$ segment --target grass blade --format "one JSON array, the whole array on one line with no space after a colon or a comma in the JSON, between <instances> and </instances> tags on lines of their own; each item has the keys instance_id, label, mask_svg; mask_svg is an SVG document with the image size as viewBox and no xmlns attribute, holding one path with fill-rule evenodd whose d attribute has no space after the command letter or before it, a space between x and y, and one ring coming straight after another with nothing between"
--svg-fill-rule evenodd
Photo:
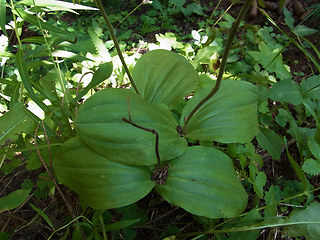
<instances>
[{"instance_id":1,"label":"grass blade","mask_svg":"<svg viewBox=\"0 0 320 240\"><path fill-rule=\"evenodd\" d=\"M0 27L5 35L8 36L6 30L5 31L6 15L6 0L0 0Z\"/></svg>"},{"instance_id":2,"label":"grass blade","mask_svg":"<svg viewBox=\"0 0 320 240\"><path fill-rule=\"evenodd\" d=\"M16 63L21 79L24 86L29 96L41 109L45 111L48 110L46 105L42 102L39 100L34 91L30 80L26 69L25 63L23 59L23 53L21 49L17 51L16 58Z\"/></svg>"},{"instance_id":3,"label":"grass blade","mask_svg":"<svg viewBox=\"0 0 320 240\"><path fill-rule=\"evenodd\" d=\"M0 199L0 213L4 211L11 210L17 207L23 203L29 195L29 194L31 191L31 189L19 189L1 198Z\"/></svg>"},{"instance_id":4,"label":"grass blade","mask_svg":"<svg viewBox=\"0 0 320 240\"><path fill-rule=\"evenodd\" d=\"M53 225L53 224L50 219L43 211L32 204L30 202L30 206L44 219L52 229L54 232L55 230L55 229Z\"/></svg>"}]
</instances>

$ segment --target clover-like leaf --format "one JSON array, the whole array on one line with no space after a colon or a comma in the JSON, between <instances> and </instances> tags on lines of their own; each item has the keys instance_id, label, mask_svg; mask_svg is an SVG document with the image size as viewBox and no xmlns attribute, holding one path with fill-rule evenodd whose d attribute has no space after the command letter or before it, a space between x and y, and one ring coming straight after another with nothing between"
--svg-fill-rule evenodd
<instances>
[{"instance_id":1,"label":"clover-like leaf","mask_svg":"<svg viewBox=\"0 0 320 240\"><path fill-rule=\"evenodd\" d=\"M225 143L245 143L251 141L253 137L258 134L257 107L257 100L258 92L257 87L250 83L242 81L226 80L221 83L221 86L217 93L201 106L191 119L187 126L184 125L185 119L199 102L210 92L212 87L206 87L193 97L187 104L182 113L180 121L180 125L184 127L185 137L196 140L211 141L217 141Z\"/></svg>"},{"instance_id":2,"label":"clover-like leaf","mask_svg":"<svg viewBox=\"0 0 320 240\"><path fill-rule=\"evenodd\" d=\"M163 103L167 105L171 108L182 98L191 93L195 88L198 81L198 76L197 72L189 62L182 56L176 53L161 49L148 52L138 60L134 68L132 75L142 98L155 103Z\"/></svg>"},{"instance_id":3,"label":"clover-like leaf","mask_svg":"<svg viewBox=\"0 0 320 240\"><path fill-rule=\"evenodd\" d=\"M232 160L225 154L213 148L198 146L188 147L186 152L178 158L170 162L170 166L168 170L168 174L165 185L156 185L156 189L166 200L172 204L183 208L193 214L213 218L217 218L234 217L240 214L246 208L248 197L235 172Z\"/></svg>"},{"instance_id":4,"label":"clover-like leaf","mask_svg":"<svg viewBox=\"0 0 320 240\"><path fill-rule=\"evenodd\" d=\"M127 166L113 161L93 151L82 142L79 137L75 137L64 143L59 149L53 163L54 171L59 181L79 194L82 199L91 207L97 209L107 209L121 207L135 202L147 195L155 185L150 179L151 171L148 167Z\"/></svg>"},{"instance_id":5,"label":"clover-like leaf","mask_svg":"<svg viewBox=\"0 0 320 240\"><path fill-rule=\"evenodd\" d=\"M99 91L89 98L81 107L75 121L75 125L77 133L83 141L95 151L113 160L123 164L140 166L145 165L154 165L157 163L156 150L156 135L132 125L124 121L123 117L142 127L154 130L159 134L159 150L161 161L169 160L179 156L186 150L187 144L186 139L180 137L177 131L177 123L172 114L165 105L161 104L150 103L145 100L130 90L126 89L110 89L112 88Z\"/></svg>"}]
</instances>

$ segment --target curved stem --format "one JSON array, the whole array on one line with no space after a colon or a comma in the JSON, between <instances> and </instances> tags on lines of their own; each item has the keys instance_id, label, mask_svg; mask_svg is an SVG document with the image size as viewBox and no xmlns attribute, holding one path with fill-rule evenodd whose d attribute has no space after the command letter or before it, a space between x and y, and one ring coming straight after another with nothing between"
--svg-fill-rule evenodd
<instances>
[{"instance_id":1,"label":"curved stem","mask_svg":"<svg viewBox=\"0 0 320 240\"><path fill-rule=\"evenodd\" d=\"M123 57L118 41L113 30L113 28L106 13L100 0L95 0L95 3L99 10L106 23L107 26L110 32L110 34L115 46L120 59L125 70L125 71L127 74L131 84L137 94L140 94L137 88L131 75Z\"/></svg>"},{"instance_id":2,"label":"curved stem","mask_svg":"<svg viewBox=\"0 0 320 240\"><path fill-rule=\"evenodd\" d=\"M116 28L122 23L131 15L140 7L145 4L146 4L145 1L143 1L129 13L128 12L127 16L126 16L114 27Z\"/></svg>"},{"instance_id":3,"label":"curved stem","mask_svg":"<svg viewBox=\"0 0 320 240\"><path fill-rule=\"evenodd\" d=\"M228 56L232 45L233 40L237 32L237 30L239 26L242 19L249 8L252 1L253 0L246 0L237 17L237 18L233 24L232 28L231 28L229 37L227 41L220 68L216 83L214 87L210 93L198 103L196 107L191 111L186 120L183 128L183 132L184 134L187 127L190 120L203 104L207 101L219 90L226 65Z\"/></svg>"},{"instance_id":4,"label":"curved stem","mask_svg":"<svg viewBox=\"0 0 320 240\"><path fill-rule=\"evenodd\" d=\"M144 127L141 126L137 124L132 122L130 118L132 117L129 117L129 119L123 118L122 119L123 121L132 125L135 127L136 127L145 131L151 132L151 133L156 135L156 137L155 150L158 163L157 167L160 167L161 163L160 155L159 150L159 135L157 131L156 130Z\"/></svg>"}]
</instances>

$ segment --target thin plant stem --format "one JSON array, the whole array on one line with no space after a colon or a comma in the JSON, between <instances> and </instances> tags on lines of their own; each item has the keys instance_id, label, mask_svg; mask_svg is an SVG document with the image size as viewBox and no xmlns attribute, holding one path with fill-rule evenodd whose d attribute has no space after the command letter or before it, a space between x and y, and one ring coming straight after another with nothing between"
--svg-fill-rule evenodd
<instances>
[{"instance_id":1,"label":"thin plant stem","mask_svg":"<svg viewBox=\"0 0 320 240\"><path fill-rule=\"evenodd\" d=\"M102 230L103 238L103 240L108 240L108 239L105 228L104 221L102 215L103 212L100 212L100 216L99 217Z\"/></svg>"},{"instance_id":2,"label":"thin plant stem","mask_svg":"<svg viewBox=\"0 0 320 240\"><path fill-rule=\"evenodd\" d=\"M232 45L233 40L237 32L237 30L239 26L242 19L249 8L252 1L253 0L246 0L237 17L237 18L233 24L232 28L231 28L229 37L227 41L225 50L223 56L219 72L216 83L214 87L208 95L199 102L195 108L191 111L186 120L183 129L183 133L185 133L186 129L187 128L191 118L193 117L195 113L199 110L202 105L206 102L219 90L226 65L228 56Z\"/></svg>"},{"instance_id":3,"label":"thin plant stem","mask_svg":"<svg viewBox=\"0 0 320 240\"><path fill-rule=\"evenodd\" d=\"M126 73L127 73L129 80L132 86L137 94L140 94L138 89L135 84L131 74L127 66L123 56L117 39L113 30L113 28L106 13L100 0L95 0L95 3L99 10L101 14L105 21L110 33L112 39L116 48L118 54Z\"/></svg>"},{"instance_id":4,"label":"thin plant stem","mask_svg":"<svg viewBox=\"0 0 320 240\"><path fill-rule=\"evenodd\" d=\"M231 3L229 6L218 19L213 25L212 27L211 25L211 29L213 29L219 22L228 12L234 4L235 3Z\"/></svg>"},{"instance_id":5,"label":"thin plant stem","mask_svg":"<svg viewBox=\"0 0 320 240\"><path fill-rule=\"evenodd\" d=\"M280 222L281 223L276 223L271 226L267 224L264 227L263 225L254 227L254 224L250 224L249 226L240 227L238 228L236 227L228 229L223 229L222 227L227 224L235 220L245 216L251 212L246 212L234 218L230 218L218 224L212 228L206 231L200 232L195 232L179 234L176 236L184 239L184 238L196 236L203 234L203 235L219 233L236 232L254 230L261 229L269 227L277 227L284 226L287 225ZM285 198L275 203L258 208L254 210L258 212L266 209L272 206L278 205L289 200L298 198L310 193L315 192L320 190L320 186L319 188L314 189L303 192L296 195ZM244 227L248 227L247 229Z\"/></svg>"},{"instance_id":6,"label":"thin plant stem","mask_svg":"<svg viewBox=\"0 0 320 240\"><path fill-rule=\"evenodd\" d=\"M128 119L126 118L122 118L123 121L132 125L132 126L136 127L145 131L151 132L151 133L156 135L155 150L156 155L158 163L157 167L160 167L161 162L159 150L159 135L157 131L153 129L147 128L139 125L133 122L131 118L130 107L130 99L129 95L127 99L128 113Z\"/></svg>"},{"instance_id":7,"label":"thin plant stem","mask_svg":"<svg viewBox=\"0 0 320 240\"><path fill-rule=\"evenodd\" d=\"M158 165L156 166L160 167L161 162L160 158L159 149L159 135L157 131L156 130L144 127L141 126L137 124L132 122L130 119L122 118L123 121L130 124L135 127L141 129L145 131L151 132L151 133L156 135L156 137L155 150L158 163Z\"/></svg>"},{"instance_id":8,"label":"thin plant stem","mask_svg":"<svg viewBox=\"0 0 320 240\"><path fill-rule=\"evenodd\" d=\"M11 14L13 15L14 25L14 29L16 36L17 39L19 44L20 49L23 51L22 43L20 38L16 25L17 27L17 20L15 14ZM11 0L11 8L14 9L14 5L13 0ZM5 32L5 29L4 30Z\"/></svg>"},{"instance_id":9,"label":"thin plant stem","mask_svg":"<svg viewBox=\"0 0 320 240\"><path fill-rule=\"evenodd\" d=\"M37 148L36 147L36 151L40 160L42 164L49 176L51 180L54 184L58 192L66 205L67 208L73 219L75 216L73 210L71 206L66 199L59 186L54 177L52 173L47 166L41 155L40 150ZM38 124L35 132L34 139L34 145L37 147L38 147L37 140L37 134L39 126L39 124ZM51 154L50 155L51 157Z\"/></svg>"},{"instance_id":10,"label":"thin plant stem","mask_svg":"<svg viewBox=\"0 0 320 240\"><path fill-rule=\"evenodd\" d=\"M213 17L215 13L220 5L222 0L219 0L219 1L216 6L212 13L211 12L211 17L210 15L209 20L208 19L204 29L206 29L208 27L209 23L209 22Z\"/></svg>"},{"instance_id":11,"label":"thin plant stem","mask_svg":"<svg viewBox=\"0 0 320 240\"><path fill-rule=\"evenodd\" d=\"M142 2L129 13L128 14L128 15L119 22L115 27L116 28L121 24L131 15L140 7L145 4L147 3L143 0Z\"/></svg>"},{"instance_id":12,"label":"thin plant stem","mask_svg":"<svg viewBox=\"0 0 320 240\"><path fill-rule=\"evenodd\" d=\"M50 55L51 60L55 68L58 71L59 75L59 79L58 77L62 90L62 91L64 95L65 96L67 92L66 88L66 84L64 80L63 82L63 78L62 76L60 67L58 63L56 63L52 54L52 50L49 43L48 42L47 38L41 23L38 16L38 10L37 6L35 2L35 0L33 0L33 3L35 10L39 27L45 42L45 44L47 48ZM66 102L69 103L68 97L67 99L66 97Z\"/></svg>"}]
</instances>

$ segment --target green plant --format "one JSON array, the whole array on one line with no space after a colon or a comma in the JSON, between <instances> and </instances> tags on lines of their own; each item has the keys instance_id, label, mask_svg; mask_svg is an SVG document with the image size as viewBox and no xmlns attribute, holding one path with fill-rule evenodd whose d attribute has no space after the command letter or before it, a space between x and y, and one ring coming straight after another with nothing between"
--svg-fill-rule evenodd
<instances>
[{"instance_id":1,"label":"green plant","mask_svg":"<svg viewBox=\"0 0 320 240\"><path fill-rule=\"evenodd\" d=\"M267 18L280 33L269 26L252 26L231 16L233 3L218 19L216 7L209 20L201 21L203 29L191 31L191 35L182 37L174 23L182 17L191 21L199 18L192 12L187 12L189 5L182 1L154 1L150 8L142 1L140 5L130 2L134 9L121 10L118 1L108 1L107 16L102 5L97 4L104 18L86 12L68 25L63 19L66 12L95 9L60 1L23 1L0 4L0 25L2 30L9 20L17 38L16 46L3 35L4 43L0 48L1 64L1 111L10 111L0 117L0 170L8 179L26 173L22 178L33 177L21 183L16 181L13 193L6 186L0 201L0 212L16 208L13 213L23 207L36 215L19 229L29 225L40 216L46 226L47 238L76 239L134 239L142 229L152 228L146 217L155 214L154 202L165 200L190 212L188 220L193 218L203 226L192 230L183 230L194 222L157 224L158 237L168 239L180 238L209 239L212 233L216 239L257 239L263 228L282 228L282 235L304 236L308 239L318 239L319 215L317 177L319 173L319 75L300 72L292 76L286 60L286 50L292 43L304 53L312 73L319 70L317 45L306 35L318 32L305 24L295 25L290 12L284 8L285 20L292 32L287 34L266 14ZM157 45L144 42L134 45L135 33L164 30L165 34L156 34ZM61 206L60 224L51 221L51 209ZM286 176L278 175L276 166L283 165L287 161L293 168L286 168ZM140 57L139 48L173 50L181 54L162 50L153 50ZM57 191L63 201L44 202ZM56 181L63 183L79 194L81 199L71 192L66 192ZM22 33L26 27L38 36L25 38ZM0 232L0 238L16 237L16 230L7 233ZM141 24L134 15L143 6L144 11ZM242 30L236 41L232 41L238 24ZM26 204L31 199L37 203L32 205ZM0 230L6 232L7 223ZM12 15L4 14L9 8ZM109 40L110 32L114 41Z\"/></svg>"},{"instance_id":2,"label":"green plant","mask_svg":"<svg viewBox=\"0 0 320 240\"><path fill-rule=\"evenodd\" d=\"M80 110L75 122L78 137L65 143L54 162L55 171L60 181L77 191L92 206L100 209L119 207L136 201L146 195L156 185L157 191L169 201L177 204L196 214L205 215L209 217L226 216L232 216L245 207L247 197L233 172L232 161L224 154L214 149L202 147L193 147L186 149L188 141L179 135L196 140L228 142L246 142L253 138L257 131L256 106L257 91L253 85L239 81L227 81L222 84L220 92L209 100L206 105L197 112L186 126L184 120L201 99L207 95L209 88L205 89L188 102L182 114L179 127L168 107L173 107L179 98L192 90L196 84L197 74L190 64L180 56L163 50L155 50L144 55L137 63L133 71L133 77L139 90L141 97L127 89L106 89L100 91L87 100ZM233 210L234 204L211 204L209 199L213 199L224 187L239 193L236 202L241 197L241 203ZM231 94L234 88L243 88L243 93L237 105L233 105L236 98ZM204 200L202 193L207 191L202 181L212 184L211 195L207 195L208 200ZM194 207L193 200L202 201L203 211ZM86 175L77 180L72 177L82 172ZM213 191L215 183L219 185L218 192ZM99 189L99 182L101 178L106 178ZM181 193L176 196L170 189L178 191ZM169 60L173 65L165 64L164 59ZM89 194L87 191L92 188L97 189ZM230 116L238 116L235 124L234 120ZM242 125L242 131L238 129L238 123ZM188 198L191 188L194 193ZM231 199L230 195L220 199ZM86 188L76 187L88 184ZM83 172L85 168L93 171ZM226 175L230 182L226 183ZM220 166L218 171L215 165ZM98 167L102 163L106 165ZM229 129L224 128L227 124ZM181 128L180 133L176 130ZM125 183L130 179L130 183Z\"/></svg>"}]
</instances>

